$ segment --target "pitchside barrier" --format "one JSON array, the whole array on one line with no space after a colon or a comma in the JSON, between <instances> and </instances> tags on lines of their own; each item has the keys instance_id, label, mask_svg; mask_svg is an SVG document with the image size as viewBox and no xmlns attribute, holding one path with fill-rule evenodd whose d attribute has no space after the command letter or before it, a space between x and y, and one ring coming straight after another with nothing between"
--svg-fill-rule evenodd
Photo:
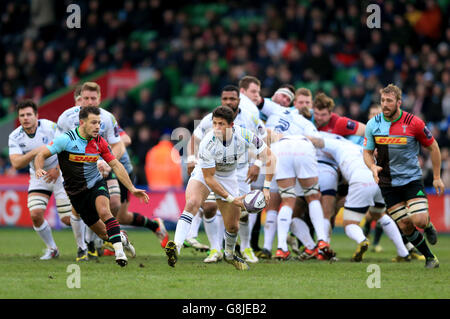
<instances>
[{"instance_id":1,"label":"pitchside barrier","mask_svg":"<svg viewBox=\"0 0 450 319\"><path fill-rule=\"evenodd\" d=\"M27 206L27 193L29 177L26 173L25 175L9 176L0 176L0 226L33 227ZM185 198L184 189L171 189L164 191L148 191L150 199L149 204L141 203L135 196L130 196L130 202L129 211L138 212L150 218L162 218L166 223L168 228L173 230L185 204ZM445 196L437 196L433 189L428 189L427 193L432 221L438 232L443 232L450 233L450 189L446 190ZM52 195L46 211L45 217L53 229L61 229L67 227L61 223L57 213L55 201ZM342 226L342 212L340 212L336 218L336 226ZM265 220L265 212L263 212L262 220L263 224Z\"/></svg>"}]
</instances>

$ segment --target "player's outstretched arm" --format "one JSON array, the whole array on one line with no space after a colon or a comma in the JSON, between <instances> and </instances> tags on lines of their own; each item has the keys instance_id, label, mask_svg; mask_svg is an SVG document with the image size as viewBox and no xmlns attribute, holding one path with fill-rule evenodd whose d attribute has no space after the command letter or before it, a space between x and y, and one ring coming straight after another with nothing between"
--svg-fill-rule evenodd
<instances>
[{"instance_id":1,"label":"player's outstretched arm","mask_svg":"<svg viewBox=\"0 0 450 319\"><path fill-rule=\"evenodd\" d=\"M437 194L440 195L444 193L445 189L445 187L441 179L440 171L441 169L441 156L440 149L436 140L434 140L432 144L428 147L427 148L430 152L432 165L433 169L433 186L435 189Z\"/></svg>"},{"instance_id":2,"label":"player's outstretched arm","mask_svg":"<svg viewBox=\"0 0 450 319\"><path fill-rule=\"evenodd\" d=\"M53 155L52 154L49 149L45 146L39 148L39 151L36 156L34 160L35 172L36 178L40 178L47 174L47 172L43 169L44 165L46 159Z\"/></svg>"},{"instance_id":3,"label":"player's outstretched arm","mask_svg":"<svg viewBox=\"0 0 450 319\"><path fill-rule=\"evenodd\" d=\"M123 166L117 159L114 159L107 163L113 170L117 177L120 181L133 195L146 203L148 203L149 199L148 195L146 194L145 190L135 188L135 187L130 179L128 174Z\"/></svg>"}]
</instances>

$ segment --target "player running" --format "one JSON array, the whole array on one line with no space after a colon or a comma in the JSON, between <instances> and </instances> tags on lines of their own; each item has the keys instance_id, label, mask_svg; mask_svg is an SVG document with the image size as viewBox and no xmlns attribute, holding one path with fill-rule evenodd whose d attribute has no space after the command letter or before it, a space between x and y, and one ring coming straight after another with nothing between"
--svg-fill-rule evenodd
<instances>
[{"instance_id":1,"label":"player running","mask_svg":"<svg viewBox=\"0 0 450 319\"><path fill-rule=\"evenodd\" d=\"M374 179L379 185L390 215L396 222L406 237L426 258L425 268L439 268L439 261L429 248L423 236L415 227L423 229L429 243L433 245L437 243L437 233L431 221L428 211L428 203L422 180L422 173L418 160L418 155L421 145L430 150L433 169L433 185L438 195L442 194L445 188L440 176L441 162L440 148L432 135L421 119L401 109L402 91L396 86L391 84L380 90L382 113L371 119L367 124L365 135L364 160L367 166L371 169ZM374 154L375 149L377 151L375 163Z\"/></svg>"},{"instance_id":2,"label":"player running","mask_svg":"<svg viewBox=\"0 0 450 319\"><path fill-rule=\"evenodd\" d=\"M249 149L253 150L255 154L261 156L261 160L266 163L268 167L272 168L276 160L264 142L249 130L233 125L234 112L228 107L220 106L214 110L212 114L213 130L207 133L199 144L199 160L189 180L186 190L186 206L178 221L175 234L174 241L169 241L166 247L166 253L168 257L168 264L174 268L186 235L189 231L192 219L212 190L215 194L218 207L222 214L225 227L225 249L224 260L234 265L236 269L243 270L249 269L248 264L234 253L239 225L239 220L243 206L242 200L243 196L238 197L239 188L236 171L238 163L247 161ZM268 187L274 175L267 172L264 193L267 202L269 198L269 192Z\"/></svg>"},{"instance_id":3,"label":"player running","mask_svg":"<svg viewBox=\"0 0 450 319\"><path fill-rule=\"evenodd\" d=\"M82 107L79 113L80 126L61 135L54 139L52 143L40 151L35 158L35 174L38 179L48 174L44 169L45 160L53 155L58 154L58 159L65 182L64 186L75 211L80 215L86 225L92 229L101 239L110 241L114 247L117 264L122 267L127 265L128 261L123 249L124 248L134 256L134 248L128 240L126 233L120 230L120 225L110 212L109 195L105 182L97 168L97 161L100 156L110 165L118 177L133 195L148 203L148 197L144 190L140 190L135 188L122 164L114 157L108 144L99 134L101 124L100 109L92 106Z\"/></svg>"},{"instance_id":4,"label":"player running","mask_svg":"<svg viewBox=\"0 0 450 319\"><path fill-rule=\"evenodd\" d=\"M45 119L38 119L37 106L33 101L29 100L21 101L17 106L18 118L21 125L12 132L9 136L9 155L12 166L16 169L20 169L29 166L30 177L30 181L28 189L28 206L34 229L45 243L47 247L45 254L39 258L42 260L48 260L59 256L59 251L53 238L51 228L44 216L51 194L54 194L58 213L62 223L71 226L72 207L68 197L63 186L63 179L60 173L57 156L49 157L45 162L44 166L48 173L46 177L42 180L35 179L35 171L34 158L41 149L41 147L53 140L56 130L56 123ZM86 247L80 228L73 223L72 227L79 249L84 251L83 257L77 260L85 259L86 255Z\"/></svg>"}]
</instances>

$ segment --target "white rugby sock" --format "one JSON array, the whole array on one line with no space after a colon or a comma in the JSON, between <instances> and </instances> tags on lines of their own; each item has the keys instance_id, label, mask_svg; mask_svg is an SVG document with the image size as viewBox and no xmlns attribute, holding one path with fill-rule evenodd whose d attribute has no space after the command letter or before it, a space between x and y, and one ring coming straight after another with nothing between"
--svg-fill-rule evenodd
<instances>
[{"instance_id":1,"label":"white rugby sock","mask_svg":"<svg viewBox=\"0 0 450 319\"><path fill-rule=\"evenodd\" d=\"M210 250L215 249L219 251L221 250L221 246L220 241L222 241L222 239L219 234L219 229L220 227L219 220L216 215L209 219L208 220L205 216L203 217L205 232L207 236L210 243L210 248L212 249Z\"/></svg>"},{"instance_id":2,"label":"white rugby sock","mask_svg":"<svg viewBox=\"0 0 450 319\"><path fill-rule=\"evenodd\" d=\"M326 236L325 232L324 223L324 219L322 207L319 200L312 200L308 205L310 218L317 236L317 239L326 241L327 236Z\"/></svg>"},{"instance_id":3,"label":"white rugby sock","mask_svg":"<svg viewBox=\"0 0 450 319\"><path fill-rule=\"evenodd\" d=\"M251 235L254 226L258 217L258 214L254 213L249 213L248 217L249 223L249 229Z\"/></svg>"},{"instance_id":4,"label":"white rugby sock","mask_svg":"<svg viewBox=\"0 0 450 319\"><path fill-rule=\"evenodd\" d=\"M178 220L175 233L174 240L175 243L177 247L178 253L180 253L181 248L183 245L185 239L186 239L191 227L191 224L194 216L190 213L186 211L183 211Z\"/></svg>"},{"instance_id":5,"label":"white rugby sock","mask_svg":"<svg viewBox=\"0 0 450 319\"><path fill-rule=\"evenodd\" d=\"M286 206L282 206L279 212L277 220L277 231L278 243L277 248L279 248L283 250L284 251L288 251L287 238L292 218L292 215L293 211L290 207L285 205Z\"/></svg>"},{"instance_id":6,"label":"white rugby sock","mask_svg":"<svg viewBox=\"0 0 450 319\"><path fill-rule=\"evenodd\" d=\"M269 210L266 214L266 218L264 228L264 244L263 248L267 249L268 251L272 251L273 241L276 233L277 227L277 211L273 210Z\"/></svg>"},{"instance_id":7,"label":"white rugby sock","mask_svg":"<svg viewBox=\"0 0 450 319\"><path fill-rule=\"evenodd\" d=\"M248 220L246 221L239 221L239 228L238 232L240 239L240 248L242 252L245 249L250 247L250 235L249 222Z\"/></svg>"},{"instance_id":8,"label":"white rugby sock","mask_svg":"<svg viewBox=\"0 0 450 319\"><path fill-rule=\"evenodd\" d=\"M307 224L301 219L295 216L292 220L290 229L293 234L302 242L305 247L311 250L315 249L315 244L313 238L311 237L310 230Z\"/></svg>"},{"instance_id":9,"label":"white rugby sock","mask_svg":"<svg viewBox=\"0 0 450 319\"><path fill-rule=\"evenodd\" d=\"M203 210L200 208L196 215L193 217L191 225L190 230L186 238L188 239L192 238L196 238L198 235L199 230L202 220Z\"/></svg>"},{"instance_id":10,"label":"white rugby sock","mask_svg":"<svg viewBox=\"0 0 450 319\"><path fill-rule=\"evenodd\" d=\"M86 251L87 247L85 240L85 229L86 225L85 224L81 218L77 218L73 215L70 216L72 230L74 234L78 248L79 248Z\"/></svg>"},{"instance_id":11,"label":"white rugby sock","mask_svg":"<svg viewBox=\"0 0 450 319\"><path fill-rule=\"evenodd\" d=\"M350 224L346 226L345 227L345 232L347 236L351 239L355 241L359 244L360 243L366 239L362 230L359 225L354 224Z\"/></svg>"},{"instance_id":12,"label":"white rugby sock","mask_svg":"<svg viewBox=\"0 0 450 319\"><path fill-rule=\"evenodd\" d=\"M47 221L47 220L44 219L44 221L41 226L37 227L33 226L34 229L38 234L44 242L49 249L56 249L57 247L52 235L52 231L50 226Z\"/></svg>"},{"instance_id":13,"label":"white rugby sock","mask_svg":"<svg viewBox=\"0 0 450 319\"><path fill-rule=\"evenodd\" d=\"M324 224L324 230L326 238L324 240L328 243L330 243L331 239L332 228L331 225L330 220L326 218L325 217L323 222Z\"/></svg>"},{"instance_id":14,"label":"white rugby sock","mask_svg":"<svg viewBox=\"0 0 450 319\"><path fill-rule=\"evenodd\" d=\"M404 257L408 255L409 254L408 250L404 244L403 241L402 237L398 228L393 220L389 216L385 214L379 220L379 222L387 236L389 237L396 247L398 256Z\"/></svg>"},{"instance_id":15,"label":"white rugby sock","mask_svg":"<svg viewBox=\"0 0 450 319\"><path fill-rule=\"evenodd\" d=\"M98 237L96 233L89 227L86 224L85 231L85 239L87 243L89 243L93 241Z\"/></svg>"}]
</instances>

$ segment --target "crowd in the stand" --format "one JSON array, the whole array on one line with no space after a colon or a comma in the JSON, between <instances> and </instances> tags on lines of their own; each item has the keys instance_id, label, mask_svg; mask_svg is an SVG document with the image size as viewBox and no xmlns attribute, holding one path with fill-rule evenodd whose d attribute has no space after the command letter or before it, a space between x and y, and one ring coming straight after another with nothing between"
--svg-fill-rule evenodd
<instances>
[{"instance_id":1,"label":"crowd in the stand","mask_svg":"<svg viewBox=\"0 0 450 319\"><path fill-rule=\"evenodd\" d=\"M380 1L382 23L379 29L367 28L366 1L319 1L262 1L256 8L251 1L219 1L213 4L194 1L176 7L160 0L127 0L123 2L77 1L81 9L81 28L69 29L66 24L68 1L23 1L1 1L0 6L0 118L14 111L14 105L23 98L32 98L38 102L46 95L76 83L80 79L99 71L127 68L154 70L155 83L152 89L142 89L137 99L128 96L126 90L120 90L108 106L133 140L131 150L137 169L142 169L147 151L157 143L162 135L178 127L193 129L194 121L207 111L196 108L183 112L173 100L187 87L194 87L192 94L198 97L218 96L224 84L236 84L243 75L253 75L262 80L262 95L268 97L283 83L309 87L313 92L324 91L335 100L335 112L366 123L368 107L379 100L378 89L392 82L403 89L403 109L424 119L441 146L444 184L450 185L450 28L448 24L450 12L444 1ZM426 185L432 180L430 159L425 154L421 157ZM9 173L7 157L4 153L0 161L0 173Z\"/></svg>"}]
</instances>

